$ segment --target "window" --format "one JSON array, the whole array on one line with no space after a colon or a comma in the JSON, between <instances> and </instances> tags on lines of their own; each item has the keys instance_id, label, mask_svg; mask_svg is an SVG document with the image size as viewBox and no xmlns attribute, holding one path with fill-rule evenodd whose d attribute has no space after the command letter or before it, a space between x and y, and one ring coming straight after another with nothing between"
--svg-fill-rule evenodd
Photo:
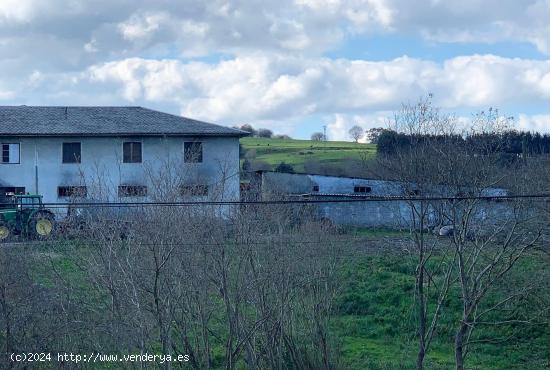
<instances>
[{"instance_id":1,"label":"window","mask_svg":"<svg viewBox=\"0 0 550 370\"><path fill-rule=\"evenodd\" d=\"M25 187L0 187L0 197L4 196L15 195L21 195L25 194Z\"/></svg>"},{"instance_id":2,"label":"window","mask_svg":"<svg viewBox=\"0 0 550 370\"><path fill-rule=\"evenodd\" d=\"M34 208L39 206L40 205L40 201L39 198L35 197L22 197L21 199L20 197L21 207L21 208L26 209Z\"/></svg>"},{"instance_id":3,"label":"window","mask_svg":"<svg viewBox=\"0 0 550 370\"><path fill-rule=\"evenodd\" d=\"M313 185L312 190L314 192L319 192L319 185Z\"/></svg>"},{"instance_id":4,"label":"window","mask_svg":"<svg viewBox=\"0 0 550 370\"><path fill-rule=\"evenodd\" d=\"M1 163L4 164L19 164L20 162L20 144L13 143L3 143L1 146L2 153L1 154Z\"/></svg>"},{"instance_id":5,"label":"window","mask_svg":"<svg viewBox=\"0 0 550 370\"><path fill-rule=\"evenodd\" d=\"M188 196L207 196L208 194L208 186L206 185L182 185L180 188L181 195Z\"/></svg>"},{"instance_id":6,"label":"window","mask_svg":"<svg viewBox=\"0 0 550 370\"><path fill-rule=\"evenodd\" d=\"M202 161L202 142L184 142L184 162L189 163L201 163Z\"/></svg>"},{"instance_id":7,"label":"window","mask_svg":"<svg viewBox=\"0 0 550 370\"><path fill-rule=\"evenodd\" d=\"M367 193L372 191L371 187L365 186L354 186L354 192L357 193Z\"/></svg>"},{"instance_id":8,"label":"window","mask_svg":"<svg viewBox=\"0 0 550 370\"><path fill-rule=\"evenodd\" d=\"M409 190L406 192L408 196L418 196L420 195L420 191L417 189L411 189L413 190Z\"/></svg>"},{"instance_id":9,"label":"window","mask_svg":"<svg viewBox=\"0 0 550 370\"><path fill-rule=\"evenodd\" d=\"M85 186L59 186L58 189L58 197L86 197L87 195L87 187Z\"/></svg>"},{"instance_id":10,"label":"window","mask_svg":"<svg viewBox=\"0 0 550 370\"><path fill-rule=\"evenodd\" d=\"M66 143L63 143L63 155L62 162L65 163L81 163L81 143L79 142L70 142Z\"/></svg>"},{"instance_id":11,"label":"window","mask_svg":"<svg viewBox=\"0 0 550 370\"><path fill-rule=\"evenodd\" d=\"M4 208L12 208L11 203L12 205L15 201L12 195L20 195L25 194L25 188L23 187L0 187L0 210Z\"/></svg>"},{"instance_id":12,"label":"window","mask_svg":"<svg viewBox=\"0 0 550 370\"><path fill-rule=\"evenodd\" d=\"M123 163L142 163L142 142L123 142Z\"/></svg>"},{"instance_id":13,"label":"window","mask_svg":"<svg viewBox=\"0 0 550 370\"><path fill-rule=\"evenodd\" d=\"M118 188L118 196L121 197L140 197L147 196L147 186L137 185L120 185Z\"/></svg>"}]
</instances>

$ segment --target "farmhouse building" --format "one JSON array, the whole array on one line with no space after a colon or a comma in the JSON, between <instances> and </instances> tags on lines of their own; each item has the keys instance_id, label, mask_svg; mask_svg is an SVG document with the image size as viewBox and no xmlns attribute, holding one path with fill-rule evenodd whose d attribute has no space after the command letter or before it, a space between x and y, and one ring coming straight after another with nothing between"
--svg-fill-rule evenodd
<instances>
[{"instance_id":1,"label":"farmhouse building","mask_svg":"<svg viewBox=\"0 0 550 370\"><path fill-rule=\"evenodd\" d=\"M9 193L32 193L43 194L45 203L68 202L74 197L107 200L134 200L169 197L173 200L185 197L196 200L210 199L239 200L239 138L247 134L243 131L139 107L59 107L5 106L0 108L0 196Z\"/></svg>"}]
</instances>

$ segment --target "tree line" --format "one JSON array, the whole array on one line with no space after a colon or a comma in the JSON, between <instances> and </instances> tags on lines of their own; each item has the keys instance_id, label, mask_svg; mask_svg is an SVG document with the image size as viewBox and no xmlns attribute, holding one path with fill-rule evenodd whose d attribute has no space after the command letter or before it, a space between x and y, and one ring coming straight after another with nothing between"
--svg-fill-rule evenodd
<instances>
[{"instance_id":1,"label":"tree line","mask_svg":"<svg viewBox=\"0 0 550 370\"><path fill-rule=\"evenodd\" d=\"M253 137L268 138L283 139L287 139L285 140L291 139L291 137L287 135L275 135L272 130L270 130L265 128L261 128L255 129L252 125L248 124L244 124L240 126L234 126L234 128L247 132Z\"/></svg>"},{"instance_id":2,"label":"tree line","mask_svg":"<svg viewBox=\"0 0 550 370\"><path fill-rule=\"evenodd\" d=\"M445 135L439 134L419 134L415 133L411 134L395 131L391 129L386 129L381 131L376 140L378 152L382 154L393 154L410 146L417 143L432 143L453 141L457 145L466 145L472 148L478 148L479 154L483 154L493 152L518 157L543 155L550 153L550 135L546 134L527 132L523 131L509 130L501 132L473 132L465 136L460 134Z\"/></svg>"}]
</instances>

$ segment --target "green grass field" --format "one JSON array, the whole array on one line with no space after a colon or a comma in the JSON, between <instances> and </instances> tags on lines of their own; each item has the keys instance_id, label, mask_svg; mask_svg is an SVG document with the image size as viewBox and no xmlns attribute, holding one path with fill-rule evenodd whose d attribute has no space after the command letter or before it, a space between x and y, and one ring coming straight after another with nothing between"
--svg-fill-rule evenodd
<instances>
[{"instance_id":1,"label":"green grass field","mask_svg":"<svg viewBox=\"0 0 550 370\"><path fill-rule=\"evenodd\" d=\"M416 351L414 300L414 257L404 254L382 252L344 260L339 269L341 286L333 306L330 341L334 350L338 353L339 369L376 370L403 369L413 369ZM482 332L496 338L510 336L505 342L480 344L474 347L467 361L467 368L479 370L492 369L498 370L519 369L550 369L550 330L548 326L517 325L511 328L484 328ZM101 311L104 307L105 298L97 294L81 271L74 263L75 257L70 255L76 251L66 245L53 249L35 249L36 254L49 257L43 263L35 266L34 276L36 283L48 286L59 276L70 281L78 300ZM440 326L431 349L426 358L426 369L454 369L453 338L456 322L460 309L457 290L446 303ZM536 252L522 262L512 276L519 277L526 272L539 274L546 268L549 256ZM397 232L388 233L384 230L376 230L373 234L354 229L353 233L372 236L395 236ZM216 369L223 368L222 346L218 356L214 356ZM59 275L51 274L50 262ZM90 253L90 250L79 250L79 253Z\"/></svg>"},{"instance_id":2,"label":"green grass field","mask_svg":"<svg viewBox=\"0 0 550 370\"><path fill-rule=\"evenodd\" d=\"M417 344L415 336L414 285L414 262L411 256L384 253L352 259L342 266L342 288L336 300L332 325L332 333L341 356L342 368L359 370L366 369L414 369ZM550 331L548 326L534 325L518 325L505 327L481 327L476 334L500 339L511 336L502 343L484 343L476 345L467 359L466 365L468 369L484 370L489 369L550 369ZM440 327L426 359L426 369L454 369L453 339L460 308L457 290L453 292L445 305ZM535 253L524 260L512 274L512 281L517 278L521 279L522 273L530 270L534 273L540 273L544 270L548 257L542 254ZM500 294L497 290L495 300Z\"/></svg>"},{"instance_id":3,"label":"green grass field","mask_svg":"<svg viewBox=\"0 0 550 370\"><path fill-rule=\"evenodd\" d=\"M251 156L253 155L255 160L266 162L274 166L282 162L293 165L295 172L304 172L304 163L308 160L316 160L323 164L337 164L347 159L359 160L369 158L374 156L376 152L376 145L372 144L365 144L349 142L333 141L321 142L306 140L295 140L256 138L243 138L240 142L244 149L248 151Z\"/></svg>"}]
</instances>

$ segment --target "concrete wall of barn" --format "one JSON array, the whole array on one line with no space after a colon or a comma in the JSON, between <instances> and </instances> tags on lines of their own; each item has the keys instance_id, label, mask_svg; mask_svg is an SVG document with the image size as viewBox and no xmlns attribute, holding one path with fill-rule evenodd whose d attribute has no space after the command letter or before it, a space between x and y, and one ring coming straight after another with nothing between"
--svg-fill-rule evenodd
<instances>
[{"instance_id":1,"label":"concrete wall of barn","mask_svg":"<svg viewBox=\"0 0 550 370\"><path fill-rule=\"evenodd\" d=\"M292 174L269 172L263 172L261 176L261 190L263 198L269 198L281 195L301 195L310 199L323 200L348 200L363 196L405 196L415 190L415 185L393 181L302 174ZM340 225L348 225L378 227L407 228L413 223L413 213L410 202L399 200L394 201L374 201L351 203L318 203L317 208L320 216ZM494 223L511 215L512 209L506 202L482 201L474 217L480 225L487 222ZM447 223L440 217L441 213L436 207L444 207L445 202L433 202L428 213L428 226L443 225ZM429 190L429 195L424 188L424 196L438 196L451 195L450 189L440 186L436 186ZM482 195L506 195L505 189L494 188L483 190ZM369 187L371 191L363 194L353 192L356 186ZM416 201L415 208L420 210L420 204Z\"/></svg>"},{"instance_id":2,"label":"concrete wall of barn","mask_svg":"<svg viewBox=\"0 0 550 370\"><path fill-rule=\"evenodd\" d=\"M158 194L159 184L169 184L180 178L184 183L208 185L208 197L197 196L198 200L239 200L239 139L231 137L126 137L122 138L108 137L1 137L0 143L20 143L20 164L0 164L0 187L25 187L26 192L43 194L45 202L68 202L66 198L58 197L58 187L86 185L88 190L88 198L95 198L103 200L114 200L118 198L118 185L143 185L148 187L149 199ZM183 147L185 141L199 141L203 143L203 163L183 163ZM123 163L122 159L123 141L142 141L142 163ZM63 142L81 142L81 164L62 164L62 146ZM161 178L171 181L159 182Z\"/></svg>"}]
</instances>

